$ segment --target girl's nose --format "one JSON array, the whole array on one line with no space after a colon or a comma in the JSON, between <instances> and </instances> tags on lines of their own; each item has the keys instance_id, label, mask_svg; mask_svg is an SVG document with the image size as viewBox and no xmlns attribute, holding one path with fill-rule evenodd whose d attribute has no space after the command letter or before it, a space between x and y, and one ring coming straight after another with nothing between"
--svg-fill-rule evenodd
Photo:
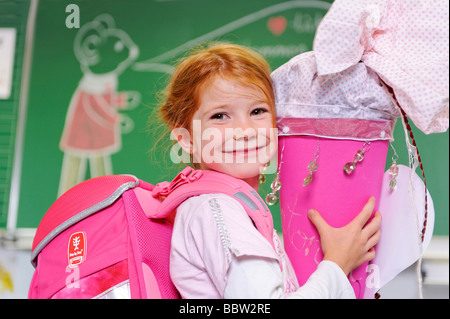
<instances>
[{"instance_id":1,"label":"girl's nose","mask_svg":"<svg viewBox=\"0 0 450 319\"><path fill-rule=\"evenodd\" d=\"M246 118L241 118L237 120L234 126L234 139L237 140L241 139L246 140L256 137L257 134L256 129L250 119Z\"/></svg>"}]
</instances>

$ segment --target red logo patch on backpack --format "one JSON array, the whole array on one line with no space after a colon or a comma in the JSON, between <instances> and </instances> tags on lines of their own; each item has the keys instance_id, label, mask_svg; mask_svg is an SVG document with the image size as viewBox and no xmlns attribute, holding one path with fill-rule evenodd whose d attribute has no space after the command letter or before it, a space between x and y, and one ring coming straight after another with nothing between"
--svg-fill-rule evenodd
<instances>
[{"instance_id":1,"label":"red logo patch on backpack","mask_svg":"<svg viewBox=\"0 0 450 319\"><path fill-rule=\"evenodd\" d=\"M72 234L69 239L68 246L68 265L70 268L74 268L81 264L81 263L85 261L86 257L86 237L85 232L81 231Z\"/></svg>"}]
</instances>

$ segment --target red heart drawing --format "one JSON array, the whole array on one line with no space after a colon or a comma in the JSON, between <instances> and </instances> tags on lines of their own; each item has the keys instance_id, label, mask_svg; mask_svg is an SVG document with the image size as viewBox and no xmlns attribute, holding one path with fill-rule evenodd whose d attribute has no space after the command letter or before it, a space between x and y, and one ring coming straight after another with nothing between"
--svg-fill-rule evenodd
<instances>
[{"instance_id":1,"label":"red heart drawing","mask_svg":"<svg viewBox=\"0 0 450 319\"><path fill-rule=\"evenodd\" d=\"M278 17L273 17L268 19L267 25L269 30L275 35L278 36L282 34L285 31L287 24L286 18L283 16L276 16Z\"/></svg>"}]
</instances>

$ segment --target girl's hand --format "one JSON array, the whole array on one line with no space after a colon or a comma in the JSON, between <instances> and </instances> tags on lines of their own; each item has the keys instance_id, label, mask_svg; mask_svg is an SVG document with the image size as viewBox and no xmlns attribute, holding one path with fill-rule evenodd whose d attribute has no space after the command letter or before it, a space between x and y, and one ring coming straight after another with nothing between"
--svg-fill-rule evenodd
<instances>
[{"instance_id":1,"label":"girl's hand","mask_svg":"<svg viewBox=\"0 0 450 319\"><path fill-rule=\"evenodd\" d=\"M339 265L345 273L347 275L355 268L362 264L371 260L375 257L375 253L374 246L378 243L380 236L380 232L381 216L379 212L375 212L373 219L367 223L373 211L375 205L375 201L374 197L370 197L368 201L360 213L349 223L345 226L340 228L335 228L329 225L316 210L310 210L307 215L320 234L322 250L324 255L324 260L332 261Z\"/></svg>"}]
</instances>

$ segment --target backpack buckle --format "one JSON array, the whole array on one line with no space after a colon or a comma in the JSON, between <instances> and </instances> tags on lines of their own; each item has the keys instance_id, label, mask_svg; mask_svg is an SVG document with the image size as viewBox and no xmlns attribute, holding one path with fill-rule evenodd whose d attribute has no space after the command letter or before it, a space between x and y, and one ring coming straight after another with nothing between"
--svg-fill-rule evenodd
<instances>
[{"instance_id":1,"label":"backpack buckle","mask_svg":"<svg viewBox=\"0 0 450 319\"><path fill-rule=\"evenodd\" d=\"M193 182L199 179L204 173L200 170L195 170L191 167L187 167L181 171L171 182L161 182L155 185L154 189L152 191L152 196L156 198L157 197L165 197L169 195L172 191L182 185L188 184Z\"/></svg>"}]
</instances>

